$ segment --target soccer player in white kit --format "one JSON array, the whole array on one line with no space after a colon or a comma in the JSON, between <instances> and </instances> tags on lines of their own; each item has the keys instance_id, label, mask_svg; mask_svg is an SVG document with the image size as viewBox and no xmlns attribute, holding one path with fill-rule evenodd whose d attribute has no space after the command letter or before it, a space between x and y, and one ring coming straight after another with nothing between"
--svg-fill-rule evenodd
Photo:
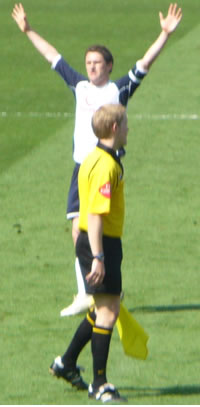
<instances>
[{"instance_id":1,"label":"soccer player in white kit","mask_svg":"<svg viewBox=\"0 0 200 407\"><path fill-rule=\"evenodd\" d=\"M162 50L171 34L175 31L181 20L182 16L181 8L177 8L177 4L170 4L166 18L160 11L159 15L161 28L161 32L158 37L141 59L136 62L132 69L126 74L116 81L111 81L110 76L113 66L113 58L111 53L106 47L97 45L88 48L85 55L85 62L87 77L75 71L65 60L56 49L37 33L30 26L22 4L15 4L12 14L13 18L22 32L25 33L34 46L38 51L51 65L54 70L59 73L73 93L76 100L75 125L74 132L74 146L73 157L75 164L68 199L67 214L67 218L72 220L72 236L75 246L79 231L78 227L79 215L79 204L77 180L79 167L84 159L97 143L97 139L92 131L91 122L91 118L94 112L102 105L112 103L120 103L126 107L130 98L137 88ZM78 293L75 297L71 305L65 308L61 312L61 316L65 316L74 315L84 311L92 305L92 297L86 294L84 285L80 271L78 260L76 258L75 265L78 289ZM123 155L125 151L121 150L118 155Z\"/></svg>"}]
</instances>

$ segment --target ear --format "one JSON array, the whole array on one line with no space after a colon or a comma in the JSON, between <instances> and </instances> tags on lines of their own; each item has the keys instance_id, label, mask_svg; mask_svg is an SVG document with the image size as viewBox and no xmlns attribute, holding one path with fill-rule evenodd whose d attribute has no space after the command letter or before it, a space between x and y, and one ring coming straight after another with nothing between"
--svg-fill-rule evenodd
<instances>
[{"instance_id":1,"label":"ear","mask_svg":"<svg viewBox=\"0 0 200 407\"><path fill-rule=\"evenodd\" d=\"M111 61L110 63L108 63L107 67L108 65L108 73L110 74L112 72L113 64Z\"/></svg>"},{"instance_id":2,"label":"ear","mask_svg":"<svg viewBox=\"0 0 200 407\"><path fill-rule=\"evenodd\" d=\"M112 132L115 133L117 132L118 128L118 126L117 122L114 122L112 126Z\"/></svg>"}]
</instances>

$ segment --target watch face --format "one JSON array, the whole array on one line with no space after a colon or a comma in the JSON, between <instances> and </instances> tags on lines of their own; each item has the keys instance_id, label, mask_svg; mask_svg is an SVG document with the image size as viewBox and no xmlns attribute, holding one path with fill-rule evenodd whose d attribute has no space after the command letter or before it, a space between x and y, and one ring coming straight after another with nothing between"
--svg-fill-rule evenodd
<instances>
[{"instance_id":1,"label":"watch face","mask_svg":"<svg viewBox=\"0 0 200 407\"><path fill-rule=\"evenodd\" d=\"M102 253L98 254L100 255L96 255L92 257L95 258L99 260L100 261L104 261L104 254Z\"/></svg>"}]
</instances>

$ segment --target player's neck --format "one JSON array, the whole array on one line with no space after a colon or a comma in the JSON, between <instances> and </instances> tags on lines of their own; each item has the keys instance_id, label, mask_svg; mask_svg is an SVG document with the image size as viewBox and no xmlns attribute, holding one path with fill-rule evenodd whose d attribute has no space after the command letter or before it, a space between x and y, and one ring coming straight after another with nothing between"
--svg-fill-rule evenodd
<instances>
[{"instance_id":1,"label":"player's neck","mask_svg":"<svg viewBox=\"0 0 200 407\"><path fill-rule=\"evenodd\" d=\"M105 75L107 76L105 76L101 78L99 78L95 80L90 80L90 83L95 86L98 87L104 87L109 81L109 76Z\"/></svg>"},{"instance_id":2,"label":"player's neck","mask_svg":"<svg viewBox=\"0 0 200 407\"><path fill-rule=\"evenodd\" d=\"M100 142L107 147L112 149L116 151L117 149L115 146L116 142L115 144L115 138L113 137L110 138L102 139L101 138Z\"/></svg>"}]
</instances>

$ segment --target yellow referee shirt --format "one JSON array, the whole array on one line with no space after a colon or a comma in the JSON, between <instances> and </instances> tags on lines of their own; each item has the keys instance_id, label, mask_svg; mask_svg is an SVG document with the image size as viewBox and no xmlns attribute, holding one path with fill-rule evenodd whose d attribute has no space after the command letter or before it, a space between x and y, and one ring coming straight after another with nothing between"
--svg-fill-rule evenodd
<instances>
[{"instance_id":1,"label":"yellow referee shirt","mask_svg":"<svg viewBox=\"0 0 200 407\"><path fill-rule=\"evenodd\" d=\"M80 166L78 181L80 205L79 229L87 231L88 229L88 213L103 215L103 234L112 237L121 237L123 229L124 217L124 194L123 189L124 185L123 174L123 168L121 163L114 150L110 149L99 142L96 148L88 156Z\"/></svg>"}]
</instances>

